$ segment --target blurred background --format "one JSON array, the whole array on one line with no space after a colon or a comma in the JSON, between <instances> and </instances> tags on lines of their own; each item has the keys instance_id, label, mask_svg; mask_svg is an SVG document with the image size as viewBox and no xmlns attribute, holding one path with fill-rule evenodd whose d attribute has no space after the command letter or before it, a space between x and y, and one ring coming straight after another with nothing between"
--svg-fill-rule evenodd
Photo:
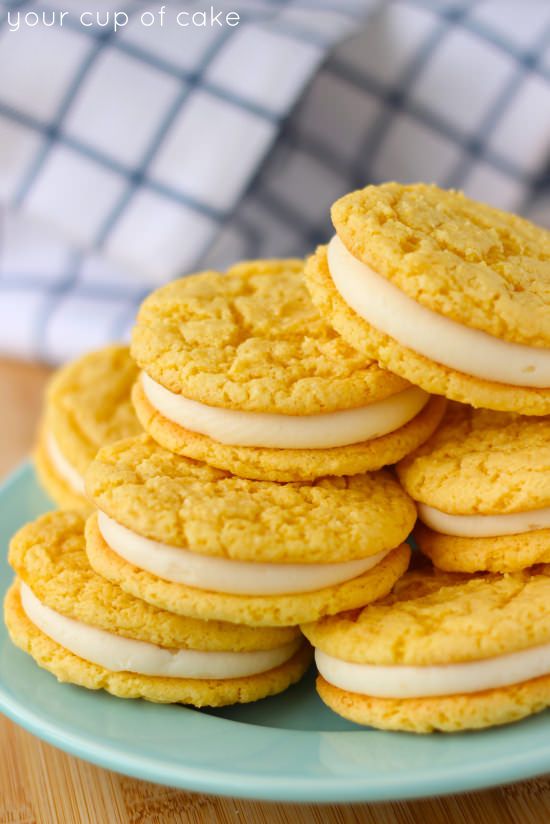
<instances>
[{"instance_id":1,"label":"blurred background","mask_svg":"<svg viewBox=\"0 0 550 824\"><path fill-rule=\"evenodd\" d=\"M468 194L550 226L550 3L542 2L399 0L264 0L205 3L72 2L0 2L0 354L54 364L113 339L126 338L143 295L169 279L206 267L222 268L244 257L303 255L331 235L329 206L341 194L371 182L423 180L465 189Z\"/></svg>"}]
</instances>

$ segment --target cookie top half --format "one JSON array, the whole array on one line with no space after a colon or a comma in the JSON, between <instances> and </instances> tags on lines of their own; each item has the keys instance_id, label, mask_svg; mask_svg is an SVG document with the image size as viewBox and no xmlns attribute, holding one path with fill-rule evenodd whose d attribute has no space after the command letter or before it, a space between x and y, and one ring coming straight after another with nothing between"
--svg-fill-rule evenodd
<instances>
[{"instance_id":1,"label":"cookie top half","mask_svg":"<svg viewBox=\"0 0 550 824\"><path fill-rule=\"evenodd\" d=\"M152 293L142 304L132 336L132 353L139 366L154 380L172 392L201 403L220 408L294 415L307 415L360 407L388 397L410 387L408 382L382 369L372 360L352 348L320 317L309 296L302 279L303 260L288 259L245 262L232 267L226 274L208 271L173 282Z\"/></svg>"},{"instance_id":2,"label":"cookie top half","mask_svg":"<svg viewBox=\"0 0 550 824\"><path fill-rule=\"evenodd\" d=\"M85 552L84 521L78 513L66 511L58 511L45 514L16 533L10 544L9 561L19 577L47 607L70 618L125 637L155 644L168 648L239 652L271 649L291 641L298 635L294 628L269 628L257 629L213 620L207 622L174 614L157 608L127 593L92 570Z\"/></svg>"},{"instance_id":3,"label":"cookie top half","mask_svg":"<svg viewBox=\"0 0 550 824\"><path fill-rule=\"evenodd\" d=\"M537 418L474 408L452 402L448 407L441 425L428 441L400 462L396 469L406 491L417 501L451 514L499 514L530 511L550 506L550 416Z\"/></svg>"},{"instance_id":4,"label":"cookie top half","mask_svg":"<svg viewBox=\"0 0 550 824\"><path fill-rule=\"evenodd\" d=\"M407 537L416 519L416 509L409 497L389 473L383 472L339 478L326 478L311 482L283 483L247 480L168 452L147 436L139 436L102 448L89 468L86 477L87 494L98 508L120 524L142 536L201 554L241 560L268 562L330 563L364 558L395 547Z\"/></svg>"},{"instance_id":5,"label":"cookie top half","mask_svg":"<svg viewBox=\"0 0 550 824\"><path fill-rule=\"evenodd\" d=\"M56 372L47 388L43 434L53 438L66 459L81 476L100 446L118 439L137 434L142 430L134 412L130 399L131 389L139 371L131 358L128 347L121 345L111 345L87 354L73 361Z\"/></svg>"},{"instance_id":6,"label":"cookie top half","mask_svg":"<svg viewBox=\"0 0 550 824\"><path fill-rule=\"evenodd\" d=\"M542 565L524 571L500 576L494 575L472 576L440 572L429 567L408 572L396 584L391 595L365 608L322 619L316 623L302 626L302 630L313 645L329 655L351 662L378 665L406 665L419 666L440 665L479 660L549 643L550 639L550 565Z\"/></svg>"},{"instance_id":7,"label":"cookie top half","mask_svg":"<svg viewBox=\"0 0 550 824\"><path fill-rule=\"evenodd\" d=\"M536 347L550 348L550 232L524 219L470 199L460 192L420 183L407 185L391 182L350 193L336 202L332 209L332 219L339 238L350 252L422 305L453 320L503 339Z\"/></svg>"}]
</instances>

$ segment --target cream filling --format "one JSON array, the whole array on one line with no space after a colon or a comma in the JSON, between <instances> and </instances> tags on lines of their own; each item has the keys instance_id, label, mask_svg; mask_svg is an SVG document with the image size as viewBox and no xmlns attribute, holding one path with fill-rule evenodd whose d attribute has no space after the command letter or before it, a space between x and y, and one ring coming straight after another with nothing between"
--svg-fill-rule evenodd
<instances>
[{"instance_id":1,"label":"cream filling","mask_svg":"<svg viewBox=\"0 0 550 824\"><path fill-rule=\"evenodd\" d=\"M162 386L145 373L142 373L141 380L144 393L152 406L166 418L188 430L205 435L222 444L245 447L282 448L287 449L323 449L348 445L378 438L403 426L420 412L429 399L429 394L416 387L412 387L383 400L358 408L326 413L300 416L242 411L209 406L174 393Z\"/></svg>"},{"instance_id":2,"label":"cream filling","mask_svg":"<svg viewBox=\"0 0 550 824\"><path fill-rule=\"evenodd\" d=\"M392 283L353 256L335 234L328 246L328 265L334 285L346 303L375 328L390 336L406 347L432 360L465 374L491 381L525 387L550 388L550 350L509 342L449 319L419 304Z\"/></svg>"},{"instance_id":3,"label":"cream filling","mask_svg":"<svg viewBox=\"0 0 550 824\"><path fill-rule=\"evenodd\" d=\"M52 433L48 431L45 438L45 447L49 458L55 470L68 484L72 490L80 495L85 495L85 487L84 480L74 467L69 463L61 451L57 442Z\"/></svg>"},{"instance_id":4,"label":"cream filling","mask_svg":"<svg viewBox=\"0 0 550 824\"><path fill-rule=\"evenodd\" d=\"M347 662L329 655L317 649L315 653L317 668L326 681L343 690L380 698L416 698L471 693L508 686L550 674L550 643L493 658L467 662L432 666L382 666Z\"/></svg>"},{"instance_id":5,"label":"cream filling","mask_svg":"<svg viewBox=\"0 0 550 824\"><path fill-rule=\"evenodd\" d=\"M389 551L380 552L367 558L340 563L314 564L277 564L261 562L247 562L194 553L185 549L168 545L139 535L99 511L98 516L98 527L105 541L114 552L131 564L162 579L209 591L241 595L275 595L308 592L318 590L352 579L373 568Z\"/></svg>"},{"instance_id":6,"label":"cream filling","mask_svg":"<svg viewBox=\"0 0 550 824\"><path fill-rule=\"evenodd\" d=\"M447 535L473 538L494 537L524 533L543 529L550 528L550 507L524 512L490 515L452 515L422 503L417 504L419 517L427 526L437 532Z\"/></svg>"},{"instance_id":7,"label":"cream filling","mask_svg":"<svg viewBox=\"0 0 550 824\"><path fill-rule=\"evenodd\" d=\"M64 648L81 658L114 672L129 672L151 676L202 679L228 679L249 676L268 671L280 665L292 657L302 642L298 639L271 650L242 652L208 651L163 648L155 644L126 638L67 617L58 613L39 601L33 593L25 584L21 583L21 602L28 619L46 635Z\"/></svg>"}]
</instances>

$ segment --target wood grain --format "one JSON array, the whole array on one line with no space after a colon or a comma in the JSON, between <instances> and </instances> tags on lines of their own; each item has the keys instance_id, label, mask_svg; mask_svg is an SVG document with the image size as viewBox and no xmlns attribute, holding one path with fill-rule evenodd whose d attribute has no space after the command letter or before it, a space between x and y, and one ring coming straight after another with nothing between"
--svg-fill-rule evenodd
<instances>
[{"instance_id":1,"label":"wood grain","mask_svg":"<svg viewBox=\"0 0 550 824\"><path fill-rule=\"evenodd\" d=\"M474 794L409 802L368 805L297 805L260 803L188 793L132 779L101 769L65 754L44 743L0 716L0 824L214 824L379 824L547 824L550 820L550 780L545 778ZM0 360L0 476L5 475L27 452L31 446L48 369L38 366Z\"/></svg>"}]
</instances>

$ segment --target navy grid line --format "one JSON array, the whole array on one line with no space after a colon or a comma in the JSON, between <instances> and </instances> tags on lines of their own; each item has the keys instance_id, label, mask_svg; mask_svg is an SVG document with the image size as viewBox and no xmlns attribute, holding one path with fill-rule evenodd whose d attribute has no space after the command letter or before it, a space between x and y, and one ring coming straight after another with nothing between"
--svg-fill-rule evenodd
<instances>
[{"instance_id":1,"label":"navy grid line","mask_svg":"<svg viewBox=\"0 0 550 824\"><path fill-rule=\"evenodd\" d=\"M128 325L136 315L141 303L150 292L150 289L139 290L136 294L130 295L125 291L124 296L128 301L129 305L122 311L111 327L111 336L113 340L120 340ZM239 232L240 237L244 238L247 248L245 253L242 259L251 259L256 256L261 240L260 234L256 227L251 226L242 216L234 215L232 218L231 228ZM201 262L200 268L204 268ZM181 276L187 274L182 272Z\"/></svg>"},{"instance_id":2,"label":"navy grid line","mask_svg":"<svg viewBox=\"0 0 550 824\"><path fill-rule=\"evenodd\" d=\"M144 184L161 194L176 199L178 203L183 204L204 214L215 221L223 220L225 216L217 213L205 204L199 202L167 187L145 179L144 168L147 164L142 163L140 168L132 171L126 169L101 153L62 133L62 119L70 107L81 81L107 42L112 40L114 47L120 47L128 53L133 52L135 56L144 59L164 70L171 68L170 74L174 74L174 69L165 65L160 65L145 52L139 49L134 49L120 38L112 38L113 32L104 32L94 29L84 32L96 41L97 45L88 56L54 119L55 125L50 127L37 124L32 118L27 118L25 125L40 131L45 139L43 150L36 158L21 187L16 202L20 205L35 180L55 138L92 160L99 163L128 178L130 182L124 200L119 202L116 209L110 215L111 226L109 228L109 220L105 221L99 233L97 245L103 243L115 220L120 217L135 188L140 184ZM229 102L272 120L278 120L273 113L241 99L238 95L229 93L203 81L203 85L205 89ZM304 32L298 32L287 26L285 34L304 40ZM187 81L192 80L198 82L197 73L193 74L177 71L179 78L187 75ZM183 103L188 94L182 94L178 104ZM211 55L207 55L204 65L211 59ZM306 40L311 41L311 37L307 36ZM257 15L253 20L257 24ZM172 114L172 120L175 115L175 110ZM81 27L77 27L81 35ZM5 107L4 113L8 113Z\"/></svg>"},{"instance_id":3,"label":"navy grid line","mask_svg":"<svg viewBox=\"0 0 550 824\"><path fill-rule=\"evenodd\" d=\"M183 69L163 58L150 52L136 44L124 40L117 36L110 44L115 51L121 52L175 79L189 83L194 83L196 76L196 72ZM227 91L216 84L203 78L201 87L211 95L235 104L251 113L269 120L277 119L276 113L267 108L249 101L235 93ZM81 31L80 27L73 22L66 25L73 30ZM101 36L88 30L87 34L91 39Z\"/></svg>"},{"instance_id":4,"label":"navy grid line","mask_svg":"<svg viewBox=\"0 0 550 824\"><path fill-rule=\"evenodd\" d=\"M107 301L112 300L140 299L151 291L138 286L133 289L129 286L104 285L91 283L81 283L68 272L63 282L53 285L42 280L34 275L24 276L20 275L4 277L2 281L2 289L8 291L20 291L50 294L55 291L58 297L62 294L79 297L90 298ZM62 286L67 288L62 292Z\"/></svg>"},{"instance_id":5,"label":"navy grid line","mask_svg":"<svg viewBox=\"0 0 550 824\"><path fill-rule=\"evenodd\" d=\"M519 208L520 213L528 213L534 206L537 200L550 196L550 149L548 152L544 170L532 179L530 188L525 193Z\"/></svg>"},{"instance_id":6,"label":"navy grid line","mask_svg":"<svg viewBox=\"0 0 550 824\"><path fill-rule=\"evenodd\" d=\"M293 231L297 229L308 246L313 248L324 239L324 227L316 225L305 219L302 213L292 202L288 202L272 191L268 190L265 185L264 177L270 178L269 167L262 169L246 194L251 195L283 224L292 227Z\"/></svg>"},{"instance_id":7,"label":"navy grid line","mask_svg":"<svg viewBox=\"0 0 550 824\"><path fill-rule=\"evenodd\" d=\"M187 81L159 125L142 158L130 180L126 190L105 219L98 232L93 246L98 249L105 243L124 213L137 189L142 183L151 164L171 127L189 99L193 91L200 86L202 73L209 67L211 61L221 50L229 38L229 32L224 32L205 53L192 81Z\"/></svg>"},{"instance_id":8,"label":"navy grid line","mask_svg":"<svg viewBox=\"0 0 550 824\"><path fill-rule=\"evenodd\" d=\"M134 44L117 40L111 45L114 49L126 54L178 80L193 84L196 78L196 73L179 68L168 61L141 48ZM229 91L202 77L201 82L201 88L208 93L225 101L233 103L248 112L268 120L277 120L277 114L268 108L252 102L234 92Z\"/></svg>"},{"instance_id":9,"label":"navy grid line","mask_svg":"<svg viewBox=\"0 0 550 824\"><path fill-rule=\"evenodd\" d=\"M360 149L359 158L367 151L372 151L375 142L381 141L391 119L392 110L398 107L400 100L397 94L385 91L382 86L366 76L363 72L358 76L356 70L348 70L347 64L341 63L334 54L323 69L362 89L367 88L375 97L393 105L387 107L371 127L368 134L371 144L366 151L364 141ZM358 172L358 160L342 161L336 153L325 147L310 134L306 139L296 136L290 123L288 128L281 133L280 140L289 146L299 148L311 154L321 162L338 171L350 182L350 186L364 185L365 179L364 172ZM301 232L315 244L322 239L325 228L304 225L301 215L293 213L290 207L271 194L267 195L259 187L257 192L263 204L273 212L283 222L301 226ZM434 38L433 31L420 57L419 66L411 65L407 66L404 73L412 81L415 71L419 71L423 62L436 44L431 42ZM441 33L437 30L437 43ZM415 60L419 59L418 53Z\"/></svg>"},{"instance_id":10,"label":"navy grid line","mask_svg":"<svg viewBox=\"0 0 550 824\"><path fill-rule=\"evenodd\" d=\"M252 259L257 256L258 251L262 238L258 228L252 225L244 216L240 215L236 212L231 217L231 229L236 231L239 235L239 238L244 240L246 247L246 251L243 256L243 259Z\"/></svg>"},{"instance_id":11,"label":"navy grid line","mask_svg":"<svg viewBox=\"0 0 550 824\"><path fill-rule=\"evenodd\" d=\"M0 205L0 260L2 259L3 253L5 246L6 222L6 215L7 211L6 206ZM3 280L2 275L2 269L0 266L0 282Z\"/></svg>"},{"instance_id":12,"label":"navy grid line","mask_svg":"<svg viewBox=\"0 0 550 824\"><path fill-rule=\"evenodd\" d=\"M1 16L0 21L0 29L5 22L7 22L8 12L18 10L22 8L26 5L30 4L31 0L11 0L9 9L6 5L4 5L2 18Z\"/></svg>"},{"instance_id":13,"label":"navy grid line","mask_svg":"<svg viewBox=\"0 0 550 824\"><path fill-rule=\"evenodd\" d=\"M268 118L275 123L280 119L269 111L247 101L242 106L243 100L239 96L225 91L214 84L206 82L201 76L211 62L217 51L221 49L231 32L227 32L225 37L216 42L213 47L205 56L199 69L193 73L176 70L171 65L128 43L115 41L114 47L134 56L158 68L187 81L189 87L176 102L165 123L160 128L153 146L148 152L147 159L143 160L135 174L135 181L130 186L121 200L105 221L94 245L98 247L105 243L116 222L122 215L126 206L130 202L133 191L142 182L146 168L151 162L167 131L169 125L175 118L183 103L187 100L192 89L200 84L200 88L215 94L222 99L244 109ZM290 29L283 34L297 35L302 43L305 37ZM225 221L231 216L226 214ZM257 24L257 20L253 18L253 22Z\"/></svg>"},{"instance_id":14,"label":"navy grid line","mask_svg":"<svg viewBox=\"0 0 550 824\"><path fill-rule=\"evenodd\" d=\"M487 139L495 129L501 117L517 95L530 71L527 62L523 61L518 63L514 77L507 83L495 100L484 117L474 137L469 141L467 154L463 157L452 171L443 185L447 187L456 187L460 188L471 169L476 159L481 158L485 159L485 151ZM550 41L550 22L535 42L533 46L533 54L539 53ZM525 173L521 179L526 180Z\"/></svg>"},{"instance_id":15,"label":"navy grid line","mask_svg":"<svg viewBox=\"0 0 550 824\"><path fill-rule=\"evenodd\" d=\"M351 71L351 79L345 65L339 62L337 57L333 55L323 70L340 76L345 73L344 79L363 89L367 85L374 96L386 103L386 108L381 116L369 130L368 137L373 142L373 137L381 141L395 109L399 108L404 99L395 92L404 86L403 80L398 81L396 90L384 90L382 85L368 78L368 84L364 83L366 73L362 72L358 78L356 69ZM365 181L364 171L358 172L358 160L342 161L337 154L321 144L310 135L306 139L298 137L290 121L279 137L279 144L291 148L302 149L330 167L339 171L352 185L364 185ZM284 224L298 227L303 236L313 245L323 239L325 227L311 225L288 203L274 193L266 191L263 181L263 175L259 175L257 180L251 190L261 203ZM421 52L417 52L402 73L407 80L407 84L412 84L416 76L459 12L463 12L463 6L459 10L453 9L447 14L445 23L428 37ZM359 153L359 160L365 151L364 142ZM369 179L373 179L372 173Z\"/></svg>"},{"instance_id":16,"label":"navy grid line","mask_svg":"<svg viewBox=\"0 0 550 824\"><path fill-rule=\"evenodd\" d=\"M462 28L486 42L490 43L508 56L525 65L526 68L540 75L546 80L550 80L550 71L540 64L540 55L534 55L532 49L524 51L516 46L513 41L501 35L489 26L481 21L466 16L457 22ZM436 0L413 0L416 5L427 9L439 15L444 15L446 10L441 8Z\"/></svg>"},{"instance_id":17,"label":"navy grid line","mask_svg":"<svg viewBox=\"0 0 550 824\"><path fill-rule=\"evenodd\" d=\"M52 120L52 126L47 129L44 136L45 140L41 150L37 154L30 168L21 183L14 199L15 206L19 207L29 192L37 178L56 139L62 123L78 93L81 83L108 42L113 36L114 32L106 32L99 38L95 47L84 58L79 69L75 74Z\"/></svg>"},{"instance_id":18,"label":"navy grid line","mask_svg":"<svg viewBox=\"0 0 550 824\"><path fill-rule=\"evenodd\" d=\"M127 41L120 37L116 37L111 44L112 48L128 55L177 79L193 83L197 72L183 69L170 61L150 52L138 45ZM302 42L319 47L326 47L330 40L301 28L278 22L276 16L277 10L266 10L255 11L253 16L241 13L241 23L265 27L270 26L272 30ZM231 92L213 82L203 78L201 87L207 92L226 101L234 104L258 116L271 120L279 120L277 112L248 100L237 93ZM68 28L81 32L80 26L74 21L68 20L66 24ZM85 33L91 38L99 38L101 34L89 28ZM284 0L285 4L291 0Z\"/></svg>"},{"instance_id":19,"label":"navy grid line","mask_svg":"<svg viewBox=\"0 0 550 824\"><path fill-rule=\"evenodd\" d=\"M289 148L295 148L312 157L321 164L326 166L338 174L346 180L351 182L353 179L353 172L354 160L351 158L344 158L321 142L314 133L308 132L306 136L299 133L296 126L293 121L290 121L287 128L280 134L279 139L281 143Z\"/></svg>"},{"instance_id":20,"label":"navy grid line","mask_svg":"<svg viewBox=\"0 0 550 824\"><path fill-rule=\"evenodd\" d=\"M401 108L417 78L435 51L439 47L461 16L466 13L466 5L448 10L445 15L441 15L439 24L429 33L422 45L404 67L390 92L382 99L382 103L391 103L384 107L379 117L368 131L359 150L353 173L354 185L361 185L365 179L371 180L373 176L372 170L377 153L381 150L384 138L392 124L394 109ZM366 157L367 163L363 162Z\"/></svg>"},{"instance_id":21,"label":"navy grid line","mask_svg":"<svg viewBox=\"0 0 550 824\"><path fill-rule=\"evenodd\" d=\"M284 225L290 226L294 231L298 230L301 236L300 251L296 250L296 254L304 254L316 248L319 243L327 242L327 225L316 225L306 221L300 211L296 209L289 209L288 203L272 192L268 192L265 188L260 188L254 193L257 200L263 208L270 213Z\"/></svg>"},{"instance_id":22,"label":"navy grid line","mask_svg":"<svg viewBox=\"0 0 550 824\"><path fill-rule=\"evenodd\" d=\"M75 249L71 254L64 278L53 287L50 286L45 296L34 326L32 340L32 350L37 358L42 351L47 329L51 315L61 295L65 294L76 281L78 271L83 259L83 253Z\"/></svg>"},{"instance_id":23,"label":"navy grid line","mask_svg":"<svg viewBox=\"0 0 550 824\"><path fill-rule=\"evenodd\" d=\"M223 220L225 216L193 198L188 197L183 193L144 178L143 169L131 171L94 149L62 133L60 123L52 130L30 118L21 117L19 112L16 120L25 121L26 126L40 131L48 138L44 153L37 158L20 193L18 203L22 200L34 180L54 137L74 150L122 175L130 178L130 189L140 184L146 185L158 193L176 200L180 203L198 211L217 221ZM278 119L273 113L249 102L241 100L239 96L218 88L213 84L204 84L205 90L210 91L228 102L274 121ZM133 53L141 59L145 57L157 67L165 70L170 67L160 65L145 52L133 49L126 43L121 43L119 37L112 41L115 47L122 46L122 50ZM111 37L111 33L94 32L92 37L103 46ZM178 77L186 77L198 82L197 74L177 72ZM92 52L90 66L101 47ZM4 107L4 113L14 115L10 107ZM68 110L73 95L70 100L65 101L64 111ZM100 241L103 242L107 233L104 229L100 235ZM76 87L85 73L85 69L79 75ZM205 66L212 56L208 55ZM118 212L119 216L124 208L120 208ZM174 75L174 69L169 72ZM183 95L181 102L187 96ZM106 221L104 227L108 226Z\"/></svg>"},{"instance_id":24,"label":"navy grid line","mask_svg":"<svg viewBox=\"0 0 550 824\"><path fill-rule=\"evenodd\" d=\"M351 17L355 19L360 20L365 14L364 10L360 11L357 3L342 0L337 4L329 0L310 0L310 3L305 0L296 8L299 11L331 13L341 16ZM278 6L280 8L283 6L290 6L292 0L263 0L263 2ZM367 13L371 8L367 8Z\"/></svg>"},{"instance_id":25,"label":"navy grid line","mask_svg":"<svg viewBox=\"0 0 550 824\"><path fill-rule=\"evenodd\" d=\"M512 56L515 60L523 65L525 69L540 75L545 80L550 81L550 70L546 69L540 62L541 55L534 52L532 48L525 51L516 48L513 43L500 36L492 29L479 21L473 20L467 18L464 22L464 27L470 32L484 39L506 54Z\"/></svg>"},{"instance_id":26,"label":"navy grid line","mask_svg":"<svg viewBox=\"0 0 550 824\"><path fill-rule=\"evenodd\" d=\"M88 159L96 162L105 168L127 178L131 177L133 170L106 155L102 152L67 135L60 132L56 137L57 142L77 152ZM167 185L145 178L142 182L145 187L171 200L194 209L215 222L221 221L225 215L220 211ZM45 135L49 127L32 116L19 111L8 105L0 102L0 113L26 127Z\"/></svg>"},{"instance_id":27,"label":"navy grid line","mask_svg":"<svg viewBox=\"0 0 550 824\"><path fill-rule=\"evenodd\" d=\"M257 26L266 29L269 24L269 31L278 33L302 43L317 47L321 51L325 49L332 42L332 38L296 25L290 25L284 21L274 20L272 21L262 21L258 22Z\"/></svg>"},{"instance_id":28,"label":"navy grid line","mask_svg":"<svg viewBox=\"0 0 550 824\"><path fill-rule=\"evenodd\" d=\"M367 90L389 109L403 111L419 122L450 141L459 144L466 153L471 150L476 151L475 143L466 139L462 140L457 134L455 129L440 116L423 105L406 98L401 99L398 93L398 88L386 88L378 81L363 69L359 70L343 63L336 58L330 60L326 67L327 71L358 88ZM518 167L502 155L487 147L484 158L487 163L507 175L515 179L524 180L524 174Z\"/></svg>"},{"instance_id":29,"label":"navy grid line","mask_svg":"<svg viewBox=\"0 0 550 824\"><path fill-rule=\"evenodd\" d=\"M108 335L108 339L117 342L125 340L125 333L128 328L135 318L137 314L141 300L133 304L129 307L125 306L110 325Z\"/></svg>"},{"instance_id":30,"label":"navy grid line","mask_svg":"<svg viewBox=\"0 0 550 824\"><path fill-rule=\"evenodd\" d=\"M116 341L121 340L128 326L135 318L141 304L149 293L148 289L139 295L131 297L111 325L109 336L111 340Z\"/></svg>"}]
</instances>

